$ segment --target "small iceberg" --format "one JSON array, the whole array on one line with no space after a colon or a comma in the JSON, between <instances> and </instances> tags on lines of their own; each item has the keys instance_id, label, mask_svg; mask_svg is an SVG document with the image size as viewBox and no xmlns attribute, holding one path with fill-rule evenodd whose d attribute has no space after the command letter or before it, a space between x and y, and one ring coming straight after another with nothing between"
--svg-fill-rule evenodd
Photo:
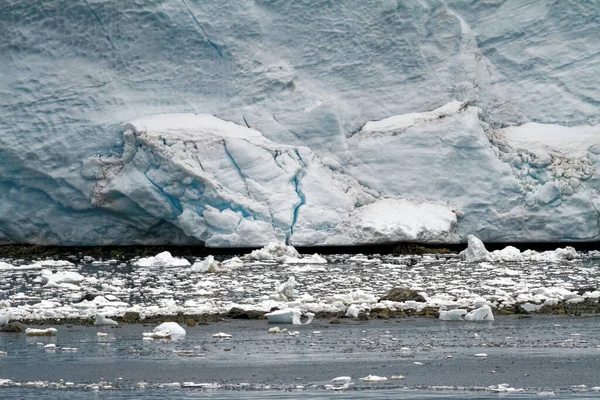
<instances>
[{"instance_id":1,"label":"small iceberg","mask_svg":"<svg viewBox=\"0 0 600 400\"><path fill-rule=\"evenodd\" d=\"M99 314L96 314L94 324L94 326L118 326L119 324L118 322L112 319L111 319Z\"/></svg>"},{"instance_id":2,"label":"small iceberg","mask_svg":"<svg viewBox=\"0 0 600 400\"><path fill-rule=\"evenodd\" d=\"M164 322L158 326L153 329L153 333L163 333L168 332L171 337L171 335L176 336L186 336L186 332L185 329L175 322Z\"/></svg>"},{"instance_id":3,"label":"small iceberg","mask_svg":"<svg viewBox=\"0 0 600 400\"><path fill-rule=\"evenodd\" d=\"M26 330L26 335L29 336L56 336L57 332L57 329L53 328L42 329L28 328Z\"/></svg>"},{"instance_id":4,"label":"small iceberg","mask_svg":"<svg viewBox=\"0 0 600 400\"><path fill-rule=\"evenodd\" d=\"M185 259L181 258L176 258L172 256L170 252L167 251L160 253L153 257L149 257L141 258L133 264L136 266L143 267L182 267L189 266L190 262Z\"/></svg>"},{"instance_id":5,"label":"small iceberg","mask_svg":"<svg viewBox=\"0 0 600 400\"><path fill-rule=\"evenodd\" d=\"M361 381L370 382L380 382L387 381L388 379L387 377L383 377L375 375L369 375L366 377L360 378Z\"/></svg>"},{"instance_id":6,"label":"small iceberg","mask_svg":"<svg viewBox=\"0 0 600 400\"><path fill-rule=\"evenodd\" d=\"M314 314L309 312L304 315L309 319L302 324L301 319L302 314L299 310L291 309L287 309L285 310L278 310L265 314L268 319L268 323L284 324L303 325L307 325L311 323L314 317Z\"/></svg>"},{"instance_id":7,"label":"small iceberg","mask_svg":"<svg viewBox=\"0 0 600 400\"><path fill-rule=\"evenodd\" d=\"M501 250L496 250L492 252L487 251L482 241L473 235L468 235L468 248L462 251L459 255L463 261L470 262L518 262L527 261L550 262L555 262L568 261L580 258L580 256L574 248L569 246L551 251L539 252L531 250L526 250L522 252L518 249L512 246L508 246Z\"/></svg>"},{"instance_id":8,"label":"small iceberg","mask_svg":"<svg viewBox=\"0 0 600 400\"><path fill-rule=\"evenodd\" d=\"M491 307L487 305L484 305L479 308L470 312L465 315L465 321L493 321L494 319L493 313Z\"/></svg>"},{"instance_id":9,"label":"small iceberg","mask_svg":"<svg viewBox=\"0 0 600 400\"><path fill-rule=\"evenodd\" d=\"M440 320L449 321L462 321L465 314L466 315L467 314L467 310L461 309L453 309L455 310L444 311L440 311L439 318Z\"/></svg>"},{"instance_id":10,"label":"small iceberg","mask_svg":"<svg viewBox=\"0 0 600 400\"><path fill-rule=\"evenodd\" d=\"M488 305L484 305L474 310L469 312L463 309L457 309L445 311L440 311L439 318L440 320L449 321L473 321L477 322L484 321L494 321L494 316L491 307Z\"/></svg>"}]
</instances>

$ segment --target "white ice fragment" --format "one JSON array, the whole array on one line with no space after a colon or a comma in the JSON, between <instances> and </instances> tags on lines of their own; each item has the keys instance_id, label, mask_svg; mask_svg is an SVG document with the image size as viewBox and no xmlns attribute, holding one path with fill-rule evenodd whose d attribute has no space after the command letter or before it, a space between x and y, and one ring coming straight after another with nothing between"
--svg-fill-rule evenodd
<instances>
[{"instance_id":1,"label":"white ice fragment","mask_svg":"<svg viewBox=\"0 0 600 400\"><path fill-rule=\"evenodd\" d=\"M439 318L440 320L449 321L462 321L465 314L467 314L467 311L463 309L453 309L455 310L442 311L441 310L439 314Z\"/></svg>"},{"instance_id":2,"label":"white ice fragment","mask_svg":"<svg viewBox=\"0 0 600 400\"><path fill-rule=\"evenodd\" d=\"M162 332L167 332L171 335L176 336L186 336L186 332L185 329L175 322L164 322L158 326L153 329L153 332L157 333Z\"/></svg>"},{"instance_id":3,"label":"white ice fragment","mask_svg":"<svg viewBox=\"0 0 600 400\"><path fill-rule=\"evenodd\" d=\"M473 235L468 235L468 247L458 255L465 261L469 262L473 262L492 261L492 257L485 247L482 241Z\"/></svg>"},{"instance_id":4,"label":"white ice fragment","mask_svg":"<svg viewBox=\"0 0 600 400\"><path fill-rule=\"evenodd\" d=\"M273 334L277 334L281 332L280 328L278 327L273 327L268 330L268 333Z\"/></svg>"},{"instance_id":5,"label":"white ice fragment","mask_svg":"<svg viewBox=\"0 0 600 400\"><path fill-rule=\"evenodd\" d=\"M96 314L94 324L96 326L118 326L119 324L118 322L112 319L106 317L100 314Z\"/></svg>"},{"instance_id":6,"label":"white ice fragment","mask_svg":"<svg viewBox=\"0 0 600 400\"><path fill-rule=\"evenodd\" d=\"M0 327L7 325L12 317L12 313L11 310L7 310L6 312L1 315L0 316Z\"/></svg>"},{"instance_id":7,"label":"white ice fragment","mask_svg":"<svg viewBox=\"0 0 600 400\"><path fill-rule=\"evenodd\" d=\"M188 266L191 264L186 259L173 257L170 252L167 251L160 253L153 257L140 258L139 260L134 263L134 265L142 267L179 267Z\"/></svg>"},{"instance_id":8,"label":"white ice fragment","mask_svg":"<svg viewBox=\"0 0 600 400\"><path fill-rule=\"evenodd\" d=\"M215 260L213 256L209 254L204 260L195 262L190 269L193 271L214 273L224 271L224 269L221 263Z\"/></svg>"},{"instance_id":9,"label":"white ice fragment","mask_svg":"<svg viewBox=\"0 0 600 400\"><path fill-rule=\"evenodd\" d=\"M285 283L281 284L277 289L277 293L282 297L283 297L284 302L286 300L292 300L294 297L295 278L292 276L288 278L288 279Z\"/></svg>"},{"instance_id":10,"label":"white ice fragment","mask_svg":"<svg viewBox=\"0 0 600 400\"><path fill-rule=\"evenodd\" d=\"M231 339L232 337L232 335L226 333L220 332L212 335L213 338L226 339Z\"/></svg>"},{"instance_id":11,"label":"white ice fragment","mask_svg":"<svg viewBox=\"0 0 600 400\"><path fill-rule=\"evenodd\" d=\"M56 349L56 344L50 343L52 344L48 344L44 345L44 347L46 350L50 350L51 351Z\"/></svg>"},{"instance_id":12,"label":"white ice fragment","mask_svg":"<svg viewBox=\"0 0 600 400\"><path fill-rule=\"evenodd\" d=\"M42 329L28 328L26 330L26 335L29 336L55 336L57 333L57 329L53 328Z\"/></svg>"},{"instance_id":13,"label":"white ice fragment","mask_svg":"<svg viewBox=\"0 0 600 400\"><path fill-rule=\"evenodd\" d=\"M97 332L96 335L98 337L107 337L108 335L108 333L102 332Z\"/></svg>"},{"instance_id":14,"label":"white ice fragment","mask_svg":"<svg viewBox=\"0 0 600 400\"><path fill-rule=\"evenodd\" d=\"M311 323L314 317L314 314L309 312L305 314L309 319L303 324L300 319L302 314L299 310L293 309L286 309L284 310L278 310L265 314L268 319L269 323L289 324L300 325L307 325Z\"/></svg>"},{"instance_id":15,"label":"white ice fragment","mask_svg":"<svg viewBox=\"0 0 600 400\"><path fill-rule=\"evenodd\" d=\"M293 246L289 246L285 244L281 243L275 243L273 242L260 249L255 250L246 256L249 260L264 261L268 261L272 260L284 262L285 257L290 257L299 259L301 256Z\"/></svg>"},{"instance_id":16,"label":"white ice fragment","mask_svg":"<svg viewBox=\"0 0 600 400\"><path fill-rule=\"evenodd\" d=\"M531 250L520 252L517 248L510 246L500 250L496 250L490 253L486 250L484 245L478 238L473 235L468 235L468 248L460 253L460 257L465 261L470 262L477 262L486 261L484 262L497 261L513 262L528 261L555 262L573 260L581 257L574 248L569 246L551 251L546 251L541 253ZM519 271L515 271L514 275L520 275Z\"/></svg>"},{"instance_id":17,"label":"white ice fragment","mask_svg":"<svg viewBox=\"0 0 600 400\"><path fill-rule=\"evenodd\" d=\"M491 307L485 304L484 306L472 311L465 315L465 321L493 321L494 318Z\"/></svg>"},{"instance_id":18,"label":"white ice fragment","mask_svg":"<svg viewBox=\"0 0 600 400\"><path fill-rule=\"evenodd\" d=\"M39 277L34 280L34 282L43 284L46 287L55 287L61 284L70 284L77 285L81 283L84 279L82 275L76 272L72 271L58 271L55 273L48 269L43 269Z\"/></svg>"},{"instance_id":19,"label":"white ice fragment","mask_svg":"<svg viewBox=\"0 0 600 400\"><path fill-rule=\"evenodd\" d=\"M346 311L345 316L349 318L358 318L359 316L359 310L357 306L353 304L349 306Z\"/></svg>"},{"instance_id":20,"label":"white ice fragment","mask_svg":"<svg viewBox=\"0 0 600 400\"><path fill-rule=\"evenodd\" d=\"M161 331L159 332L144 332L143 334L143 338L147 340L150 339L150 340L155 339L170 339L172 335L171 336L171 332L167 331Z\"/></svg>"},{"instance_id":21,"label":"white ice fragment","mask_svg":"<svg viewBox=\"0 0 600 400\"><path fill-rule=\"evenodd\" d=\"M360 380L367 382L381 382L389 380L386 378L388 377L383 377L375 375L369 375L366 377L360 378Z\"/></svg>"},{"instance_id":22,"label":"white ice fragment","mask_svg":"<svg viewBox=\"0 0 600 400\"><path fill-rule=\"evenodd\" d=\"M351 382L352 380L353 379L349 376L341 376L339 377L333 378L331 381L335 383L342 383Z\"/></svg>"},{"instance_id":23,"label":"white ice fragment","mask_svg":"<svg viewBox=\"0 0 600 400\"><path fill-rule=\"evenodd\" d=\"M473 356L479 358L485 358L489 356L485 353L478 353Z\"/></svg>"},{"instance_id":24,"label":"white ice fragment","mask_svg":"<svg viewBox=\"0 0 600 400\"><path fill-rule=\"evenodd\" d=\"M405 378L404 376L400 375L394 375L389 378L392 380L404 380Z\"/></svg>"}]
</instances>

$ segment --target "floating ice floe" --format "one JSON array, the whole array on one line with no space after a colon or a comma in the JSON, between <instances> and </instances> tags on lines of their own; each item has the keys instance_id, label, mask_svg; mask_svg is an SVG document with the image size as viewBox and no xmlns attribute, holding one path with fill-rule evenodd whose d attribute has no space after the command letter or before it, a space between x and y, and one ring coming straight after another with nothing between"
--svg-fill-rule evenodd
<instances>
[{"instance_id":1,"label":"floating ice floe","mask_svg":"<svg viewBox=\"0 0 600 400\"><path fill-rule=\"evenodd\" d=\"M493 321L494 319L493 313L491 307L487 305L484 305L479 308L468 313L464 317L466 321Z\"/></svg>"},{"instance_id":2,"label":"floating ice floe","mask_svg":"<svg viewBox=\"0 0 600 400\"><path fill-rule=\"evenodd\" d=\"M455 310L442 311L441 310L439 314L439 318L440 320L449 321L460 321L464 320L463 317L467 314L467 310L461 309L453 309Z\"/></svg>"},{"instance_id":3,"label":"floating ice floe","mask_svg":"<svg viewBox=\"0 0 600 400\"><path fill-rule=\"evenodd\" d=\"M98 337L107 337L108 335L108 333L102 332L97 332L96 335Z\"/></svg>"},{"instance_id":4,"label":"floating ice floe","mask_svg":"<svg viewBox=\"0 0 600 400\"><path fill-rule=\"evenodd\" d=\"M159 332L144 332L143 334L143 338L146 339L170 339L172 336L171 332L167 331L161 331Z\"/></svg>"},{"instance_id":5,"label":"floating ice floe","mask_svg":"<svg viewBox=\"0 0 600 400\"><path fill-rule=\"evenodd\" d=\"M268 323L288 324L299 325L307 325L311 323L314 317L314 314L309 312L304 314L309 318L306 322L302 323L300 319L302 314L299 310L293 309L289 309L285 310L278 310L265 314L268 319Z\"/></svg>"},{"instance_id":6,"label":"floating ice floe","mask_svg":"<svg viewBox=\"0 0 600 400\"><path fill-rule=\"evenodd\" d=\"M57 333L57 329L53 328L42 329L28 328L26 330L26 335L29 336L55 336Z\"/></svg>"},{"instance_id":7,"label":"floating ice floe","mask_svg":"<svg viewBox=\"0 0 600 400\"><path fill-rule=\"evenodd\" d=\"M224 339L231 339L232 337L232 335L222 332L217 333L212 335L213 338Z\"/></svg>"},{"instance_id":8,"label":"floating ice floe","mask_svg":"<svg viewBox=\"0 0 600 400\"><path fill-rule=\"evenodd\" d=\"M171 335L176 336L186 336L186 332L185 329L175 322L164 322L158 326L153 329L154 334L155 333L163 333L167 332Z\"/></svg>"},{"instance_id":9,"label":"floating ice floe","mask_svg":"<svg viewBox=\"0 0 600 400\"><path fill-rule=\"evenodd\" d=\"M327 260L318 254L314 254L310 256L302 257L298 251L293 246L280 243L270 243L261 249L255 250L245 257L249 260L258 261L274 261L285 264L326 264Z\"/></svg>"},{"instance_id":10,"label":"floating ice floe","mask_svg":"<svg viewBox=\"0 0 600 400\"><path fill-rule=\"evenodd\" d=\"M281 329L278 327L274 327L270 328L267 332L271 334L276 334L281 333Z\"/></svg>"},{"instance_id":11,"label":"floating ice floe","mask_svg":"<svg viewBox=\"0 0 600 400\"><path fill-rule=\"evenodd\" d=\"M34 283L40 283L46 287L50 288L61 285L63 286L72 285L78 285L85 279L82 275L76 272L72 271L58 271L55 273L48 269L41 270L41 275L35 279L34 278Z\"/></svg>"},{"instance_id":12,"label":"floating ice floe","mask_svg":"<svg viewBox=\"0 0 600 400\"><path fill-rule=\"evenodd\" d=\"M96 326L117 326L120 324L116 321L111 319L104 316L100 314L96 314L94 324Z\"/></svg>"},{"instance_id":13,"label":"floating ice floe","mask_svg":"<svg viewBox=\"0 0 600 400\"><path fill-rule=\"evenodd\" d=\"M470 262L486 262L499 261L510 262L533 261L537 261L556 262L581 258L573 247L569 246L551 251L539 252L528 250L522 252L513 246L509 246L501 250L496 250L492 252L488 252L482 241L473 235L468 235L468 247L458 255L465 261Z\"/></svg>"},{"instance_id":14,"label":"floating ice floe","mask_svg":"<svg viewBox=\"0 0 600 400\"><path fill-rule=\"evenodd\" d=\"M172 256L170 252L166 251L161 253L160 253L153 257L149 257L141 258L133 264L140 267L181 267L190 266L190 262L183 258L176 258Z\"/></svg>"},{"instance_id":15,"label":"floating ice floe","mask_svg":"<svg viewBox=\"0 0 600 400\"><path fill-rule=\"evenodd\" d=\"M470 312L463 309L457 309L445 311L440 311L439 316L439 320L450 321L493 321L494 319L493 313L491 307L487 305L484 305Z\"/></svg>"},{"instance_id":16,"label":"floating ice floe","mask_svg":"<svg viewBox=\"0 0 600 400\"><path fill-rule=\"evenodd\" d=\"M360 380L367 382L380 382L387 381L388 379L387 377L383 377L375 375L369 375L366 377L360 378Z\"/></svg>"},{"instance_id":17,"label":"floating ice floe","mask_svg":"<svg viewBox=\"0 0 600 400\"><path fill-rule=\"evenodd\" d=\"M400 375L394 375L389 378L392 380L404 380L405 378L404 376Z\"/></svg>"},{"instance_id":18,"label":"floating ice floe","mask_svg":"<svg viewBox=\"0 0 600 400\"><path fill-rule=\"evenodd\" d=\"M341 376L339 377L333 378L331 381L335 383L342 383L351 382L352 380L353 379L349 376Z\"/></svg>"}]
</instances>

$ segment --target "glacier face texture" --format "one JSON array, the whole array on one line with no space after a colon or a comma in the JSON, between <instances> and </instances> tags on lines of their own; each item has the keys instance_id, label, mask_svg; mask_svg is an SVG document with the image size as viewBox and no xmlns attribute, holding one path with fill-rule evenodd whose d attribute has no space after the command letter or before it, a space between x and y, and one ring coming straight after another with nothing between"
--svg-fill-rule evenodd
<instances>
[{"instance_id":1,"label":"glacier face texture","mask_svg":"<svg viewBox=\"0 0 600 400\"><path fill-rule=\"evenodd\" d=\"M410 241L448 243L465 242L470 233L487 242L525 241L594 241L600 239L600 91L599 1L567 0L557 2L508 0L454 1L420 0L365 2L361 0L327 1L300 0L208 1L7 1L0 10L0 242L75 245L140 244L201 244L216 247L261 246L273 240L298 245L345 245Z\"/></svg>"}]
</instances>

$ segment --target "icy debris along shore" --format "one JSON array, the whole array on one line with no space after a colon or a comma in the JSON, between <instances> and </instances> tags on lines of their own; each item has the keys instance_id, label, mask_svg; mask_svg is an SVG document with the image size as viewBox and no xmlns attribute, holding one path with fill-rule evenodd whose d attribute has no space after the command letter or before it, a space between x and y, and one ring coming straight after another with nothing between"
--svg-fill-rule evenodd
<instances>
[{"instance_id":1,"label":"icy debris along shore","mask_svg":"<svg viewBox=\"0 0 600 400\"><path fill-rule=\"evenodd\" d=\"M553 262L566 261L576 259L580 257L576 250L570 246L540 253L532 250L527 250L523 252L514 247L509 246L501 250L496 250L492 252L488 252L482 241L473 235L468 235L468 247L459 254L462 260L469 262L489 262L500 261L509 262L530 261Z\"/></svg>"}]
</instances>

